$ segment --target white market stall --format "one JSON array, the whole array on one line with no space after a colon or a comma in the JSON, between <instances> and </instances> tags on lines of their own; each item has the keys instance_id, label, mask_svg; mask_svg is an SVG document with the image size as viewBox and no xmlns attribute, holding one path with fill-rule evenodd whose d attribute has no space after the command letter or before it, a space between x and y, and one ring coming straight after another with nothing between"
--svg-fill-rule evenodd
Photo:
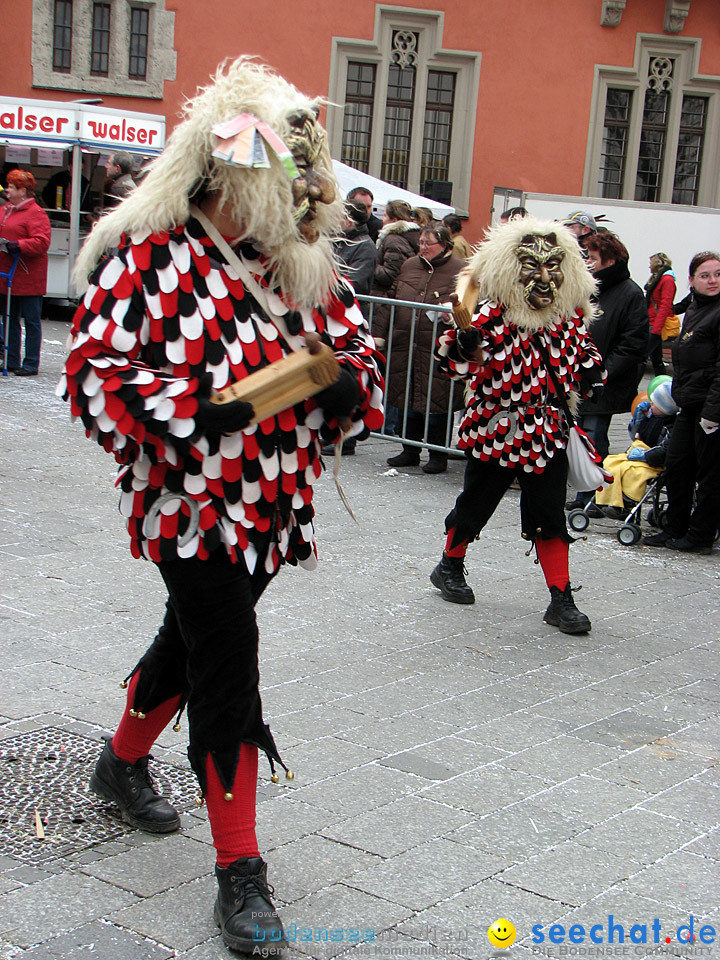
<instances>
[{"instance_id":1,"label":"white market stall","mask_svg":"<svg viewBox=\"0 0 720 960\"><path fill-rule=\"evenodd\" d=\"M363 187L373 194L374 210L382 210L390 200L404 200L414 208L420 206L429 208L433 213L436 219L440 219L449 214L455 213L455 207L447 205L393 185L373 176L355 169L333 158L333 166L343 197L352 189L356 187Z\"/></svg>"},{"instance_id":2,"label":"white market stall","mask_svg":"<svg viewBox=\"0 0 720 960\"><path fill-rule=\"evenodd\" d=\"M125 151L142 158L157 155L163 149L165 140L165 116L113 109L93 104L0 97L0 149L5 171L12 165L31 170L36 178L39 194L54 181L58 183L45 204L51 220L52 235L49 253L47 297L62 300L72 298L71 272L83 237L87 232L92 211L93 180L100 191L99 178L104 177L104 158L115 151ZM54 168L56 173L48 177L48 171Z\"/></svg>"}]
</instances>

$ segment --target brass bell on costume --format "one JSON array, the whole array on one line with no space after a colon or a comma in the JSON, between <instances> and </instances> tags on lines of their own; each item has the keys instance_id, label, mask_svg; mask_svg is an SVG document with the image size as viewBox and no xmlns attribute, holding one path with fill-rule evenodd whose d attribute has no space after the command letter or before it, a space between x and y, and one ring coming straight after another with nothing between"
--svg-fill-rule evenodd
<instances>
[{"instance_id":1,"label":"brass bell on costume","mask_svg":"<svg viewBox=\"0 0 720 960\"><path fill-rule=\"evenodd\" d=\"M233 800L233 794L230 792L226 792L224 795L224 800L229 802Z\"/></svg>"},{"instance_id":2,"label":"brass bell on costume","mask_svg":"<svg viewBox=\"0 0 720 960\"><path fill-rule=\"evenodd\" d=\"M279 777L277 773L273 772L271 776L271 782L275 783L276 785L279 781Z\"/></svg>"},{"instance_id":3,"label":"brass bell on costume","mask_svg":"<svg viewBox=\"0 0 720 960\"><path fill-rule=\"evenodd\" d=\"M126 680L122 680L119 685L121 689L127 689L128 685L128 683Z\"/></svg>"},{"instance_id":4,"label":"brass bell on costume","mask_svg":"<svg viewBox=\"0 0 720 960\"><path fill-rule=\"evenodd\" d=\"M129 715L132 717L137 717L138 715L137 711L132 708L130 708L129 711Z\"/></svg>"},{"instance_id":5,"label":"brass bell on costume","mask_svg":"<svg viewBox=\"0 0 720 960\"><path fill-rule=\"evenodd\" d=\"M181 728L181 726L179 722L174 724L172 729L175 733L180 732Z\"/></svg>"},{"instance_id":6,"label":"brass bell on costume","mask_svg":"<svg viewBox=\"0 0 720 960\"><path fill-rule=\"evenodd\" d=\"M286 774L286 779L290 781L294 779L294 775L293 771L287 769Z\"/></svg>"}]
</instances>

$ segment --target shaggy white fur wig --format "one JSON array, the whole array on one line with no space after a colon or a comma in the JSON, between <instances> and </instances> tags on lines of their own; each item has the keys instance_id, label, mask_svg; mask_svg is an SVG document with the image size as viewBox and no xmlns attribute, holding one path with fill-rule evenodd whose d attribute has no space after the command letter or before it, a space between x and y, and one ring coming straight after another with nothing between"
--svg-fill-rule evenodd
<instances>
[{"instance_id":1,"label":"shaggy white fur wig","mask_svg":"<svg viewBox=\"0 0 720 960\"><path fill-rule=\"evenodd\" d=\"M485 238L472 257L465 272L479 288L480 298L497 301L504 305L507 318L517 327L531 331L549 327L561 317L572 315L578 307L582 310L588 325L594 317L596 311L589 300L596 288L596 283L589 271L574 235L560 223L527 217L499 225L486 232ZM558 290L556 300L546 308L533 311L524 300L524 286L519 282L520 264L515 252L523 238L529 234L544 236L555 234L557 245L565 254L562 266L564 280Z\"/></svg>"},{"instance_id":2,"label":"shaggy white fur wig","mask_svg":"<svg viewBox=\"0 0 720 960\"><path fill-rule=\"evenodd\" d=\"M300 236L294 217L291 183L278 158L269 150L271 169L248 169L229 166L211 156L218 142L211 128L246 111L264 121L283 139L291 132L287 117L299 110L315 110L318 103L299 92L296 88L269 69L246 57L221 66L209 85L183 106L184 119L173 131L162 154L153 161L139 187L116 208L100 219L79 254L74 275L79 288L87 285L87 277L105 251L117 245L122 233L143 234L166 231L186 222L190 215L191 194L202 184L207 192L220 194L221 204L228 203L235 220L243 225L243 237L252 239L268 257L273 280L300 306L324 301L334 282L334 261L330 237L338 234L345 214L326 144L314 167L336 187L336 200L331 204L318 204L315 223L322 236L312 245Z\"/></svg>"}]
</instances>

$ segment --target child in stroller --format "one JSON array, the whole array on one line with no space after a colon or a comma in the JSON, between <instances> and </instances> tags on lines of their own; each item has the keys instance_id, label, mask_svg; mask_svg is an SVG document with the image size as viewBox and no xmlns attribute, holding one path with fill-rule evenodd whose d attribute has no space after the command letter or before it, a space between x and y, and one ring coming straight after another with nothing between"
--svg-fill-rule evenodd
<instances>
[{"instance_id":1,"label":"child in stroller","mask_svg":"<svg viewBox=\"0 0 720 960\"><path fill-rule=\"evenodd\" d=\"M616 519L625 519L627 515L644 496L647 481L658 476L664 464L671 427L678 409L671 395L672 380L658 385L653 392L651 399L638 403L628 428L632 443L626 453L610 455L604 459L604 468L613 475L614 481L611 486L596 493L595 501L601 514Z\"/></svg>"},{"instance_id":2,"label":"child in stroller","mask_svg":"<svg viewBox=\"0 0 720 960\"><path fill-rule=\"evenodd\" d=\"M614 481L608 488L596 492L595 498L583 511L573 510L568 517L570 525L574 530L586 529L589 518L607 518L626 522L617 535L620 542L629 545L640 539L640 506L649 498L648 482L655 489L663 468L672 425L678 408L671 394L672 382L669 378L655 387L650 398L637 404L628 428L632 443L626 452L607 456L603 463L604 468L613 475Z\"/></svg>"}]
</instances>

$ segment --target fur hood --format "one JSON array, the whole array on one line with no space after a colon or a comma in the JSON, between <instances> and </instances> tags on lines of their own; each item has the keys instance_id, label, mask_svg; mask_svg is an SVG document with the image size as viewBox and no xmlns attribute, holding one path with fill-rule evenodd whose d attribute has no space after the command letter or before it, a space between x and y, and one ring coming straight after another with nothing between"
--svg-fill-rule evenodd
<instances>
[{"instance_id":1,"label":"fur hood","mask_svg":"<svg viewBox=\"0 0 720 960\"><path fill-rule=\"evenodd\" d=\"M378 236L378 242L386 236L390 234L396 234L401 235L411 231L419 231L419 225L413 221L407 221L400 220L393 221L382 227Z\"/></svg>"},{"instance_id":2,"label":"fur hood","mask_svg":"<svg viewBox=\"0 0 720 960\"><path fill-rule=\"evenodd\" d=\"M579 308L583 313L586 325L590 324L596 312L590 300L596 289L596 283L589 271L574 235L558 221L542 221L529 217L500 225L486 232L485 238L471 258L463 276L469 276L479 289L481 299L494 301L504 305L506 319L518 328L532 331L550 327L561 318L572 316ZM562 267L564 279L557 292L556 300L545 309L533 310L527 305L523 296L523 288L518 279L520 267L515 251L525 236L555 234L556 244L564 253Z\"/></svg>"},{"instance_id":3,"label":"fur hood","mask_svg":"<svg viewBox=\"0 0 720 960\"><path fill-rule=\"evenodd\" d=\"M243 224L242 238L252 240L268 259L271 286L277 284L300 306L323 301L337 281L331 238L340 234L345 212L326 143L314 165L335 187L336 198L332 204L318 204L316 224L321 238L309 245L299 233L293 215L293 187L279 159L269 150L270 168L242 168L226 164L211 157L217 143L212 127L246 112L264 121L283 139L292 131L287 118L298 111L316 111L318 104L268 68L244 56L220 67L212 82L183 106L183 120L173 131L162 154L153 161L140 185L121 204L98 222L82 249L74 272L77 286L87 286L87 277L105 252L117 246L123 233L137 238L167 231L188 221L192 199L201 190L220 195L221 203L229 206L237 222Z\"/></svg>"}]
</instances>

